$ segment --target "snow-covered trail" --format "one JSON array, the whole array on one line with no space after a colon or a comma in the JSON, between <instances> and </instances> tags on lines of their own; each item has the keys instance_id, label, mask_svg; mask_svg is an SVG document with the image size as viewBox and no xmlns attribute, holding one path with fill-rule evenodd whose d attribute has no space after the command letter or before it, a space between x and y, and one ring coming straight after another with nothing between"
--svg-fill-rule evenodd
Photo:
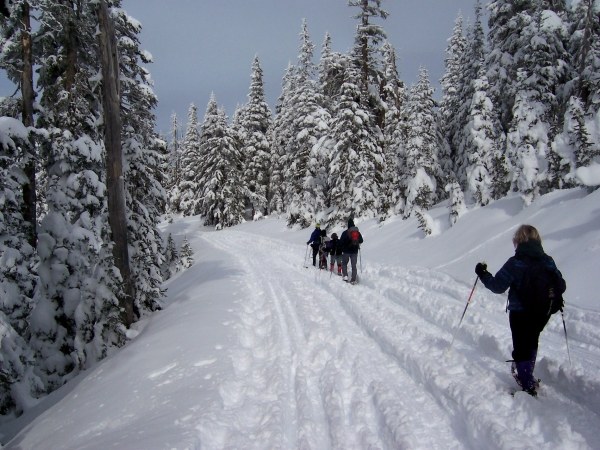
<instances>
[{"instance_id":1,"label":"snow-covered trail","mask_svg":"<svg viewBox=\"0 0 600 450\"><path fill-rule=\"evenodd\" d=\"M221 406L205 410L200 421L200 441L202 448L299 448L304 449L417 448L600 448L600 379L597 374L600 347L599 314L575 310L567 314L572 360L586 363L569 367L561 319L555 315L542 336L536 375L544 380L538 400L519 392L513 399L508 392L515 385L509 372L510 334L501 299L479 286L459 330L456 326L471 288L440 272L422 269L382 266L365 261L360 285L351 286L325 271L303 268L297 257L303 250L284 241L233 230L202 235L209 245L232 256L240 269L235 278L240 296L236 346L230 351L234 372L220 383Z\"/></svg>"}]
</instances>

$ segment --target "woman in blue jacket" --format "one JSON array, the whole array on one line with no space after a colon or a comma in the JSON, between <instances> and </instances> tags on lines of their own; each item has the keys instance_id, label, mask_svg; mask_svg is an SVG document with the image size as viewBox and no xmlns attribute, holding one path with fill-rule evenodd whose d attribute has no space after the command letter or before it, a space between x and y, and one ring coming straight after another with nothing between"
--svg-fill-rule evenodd
<instances>
[{"instance_id":1,"label":"woman in blue jacket","mask_svg":"<svg viewBox=\"0 0 600 450\"><path fill-rule=\"evenodd\" d=\"M313 256L312 260L313 262L313 266L316 266L316 260L319 249L321 242L321 232L320 225L321 224L317 223L306 245L311 245L313 252Z\"/></svg>"},{"instance_id":2,"label":"woman in blue jacket","mask_svg":"<svg viewBox=\"0 0 600 450\"><path fill-rule=\"evenodd\" d=\"M521 225L514 234L513 241L515 248L515 255L508 259L495 276L488 272L486 263L478 263L475 269L476 273L486 287L493 292L500 294L509 289L507 307L513 343L513 361L512 372L517 382L523 390L534 396L537 395L537 383L533 374L538 348L539 336L549 319L550 315L541 315L525 309L524 299L519 298L518 292L528 266L535 263L542 263L550 270L558 274L560 295L566 290L566 284L553 259L544 252L540 235L536 228L530 225Z\"/></svg>"}]
</instances>

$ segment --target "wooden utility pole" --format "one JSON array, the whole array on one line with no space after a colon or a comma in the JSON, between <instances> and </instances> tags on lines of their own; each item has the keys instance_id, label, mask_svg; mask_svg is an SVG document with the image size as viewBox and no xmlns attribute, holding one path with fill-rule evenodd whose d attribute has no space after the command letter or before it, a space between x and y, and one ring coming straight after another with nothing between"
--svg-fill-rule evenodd
<instances>
[{"instance_id":1,"label":"wooden utility pole","mask_svg":"<svg viewBox=\"0 0 600 450\"><path fill-rule=\"evenodd\" d=\"M119 70L116 40L113 24L105 1L101 0L99 4L98 13L100 33L99 33L103 83L104 135L106 155L109 222L112 232L112 238L114 243L113 252L115 264L120 271L123 279L124 298L120 299L122 319L127 327L133 323L133 306L135 291L129 263L125 193L123 173L123 159L121 141L121 132L122 128L120 112Z\"/></svg>"}]
</instances>

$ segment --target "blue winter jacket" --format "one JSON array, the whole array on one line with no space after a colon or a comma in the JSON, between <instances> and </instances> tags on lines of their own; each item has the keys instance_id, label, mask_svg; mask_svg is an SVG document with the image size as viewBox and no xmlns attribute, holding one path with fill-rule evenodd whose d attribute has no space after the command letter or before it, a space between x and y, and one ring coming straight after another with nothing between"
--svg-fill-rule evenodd
<instances>
[{"instance_id":1,"label":"blue winter jacket","mask_svg":"<svg viewBox=\"0 0 600 450\"><path fill-rule=\"evenodd\" d=\"M529 241L518 245L515 251L515 255L509 258L495 276L488 272L483 275L480 279L487 288L495 293L500 294L509 289L507 309L511 311L520 311L524 310L524 306L517 293L522 283L525 271L530 261L543 260L547 266L558 274L562 282L561 293L566 290L566 283L552 258L544 253L541 243L537 241Z\"/></svg>"},{"instance_id":2,"label":"blue winter jacket","mask_svg":"<svg viewBox=\"0 0 600 450\"><path fill-rule=\"evenodd\" d=\"M320 245L321 239L321 232L320 228L315 228L315 229L312 233L307 244L310 244L317 247Z\"/></svg>"}]
</instances>

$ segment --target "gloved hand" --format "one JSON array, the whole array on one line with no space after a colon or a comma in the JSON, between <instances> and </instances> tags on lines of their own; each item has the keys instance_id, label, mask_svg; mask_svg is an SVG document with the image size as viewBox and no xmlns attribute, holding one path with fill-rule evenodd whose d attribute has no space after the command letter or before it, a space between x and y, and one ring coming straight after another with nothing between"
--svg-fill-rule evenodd
<instances>
[{"instance_id":1,"label":"gloved hand","mask_svg":"<svg viewBox=\"0 0 600 450\"><path fill-rule=\"evenodd\" d=\"M475 267L475 273L476 273L478 277L482 278L483 276L484 275L488 273L487 268L487 264L485 263L481 263L480 261Z\"/></svg>"}]
</instances>

